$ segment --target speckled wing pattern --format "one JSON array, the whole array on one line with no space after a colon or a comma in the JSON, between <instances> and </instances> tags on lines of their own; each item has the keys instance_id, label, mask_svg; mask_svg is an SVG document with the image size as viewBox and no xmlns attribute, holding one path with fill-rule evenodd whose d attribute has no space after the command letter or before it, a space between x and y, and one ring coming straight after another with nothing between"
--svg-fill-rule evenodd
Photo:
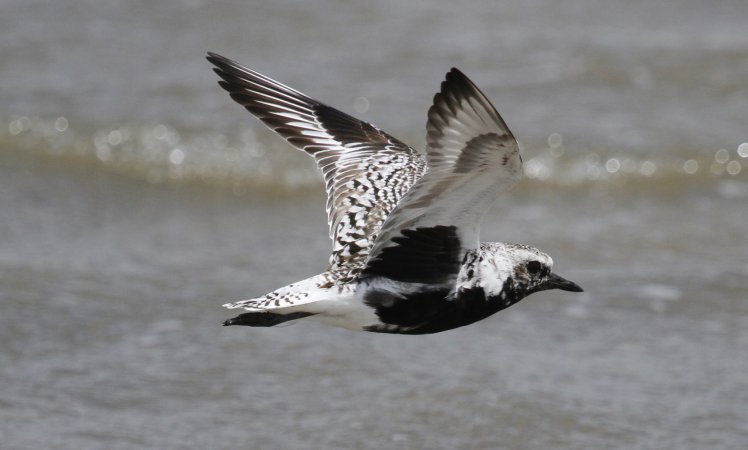
<instances>
[{"instance_id":1,"label":"speckled wing pattern","mask_svg":"<svg viewBox=\"0 0 748 450\"><path fill-rule=\"evenodd\" d=\"M231 97L294 146L312 156L323 174L326 186L329 231L333 244L329 270L341 279L349 279L360 271L386 218L401 198L425 172L425 163L416 151L370 124L339 111L222 56L210 52L207 59L217 67L213 70L223 79L218 83L230 93Z\"/></svg>"},{"instance_id":2,"label":"speckled wing pattern","mask_svg":"<svg viewBox=\"0 0 748 450\"><path fill-rule=\"evenodd\" d=\"M447 75L428 113L426 158L428 171L401 200L386 220L369 256L363 275L392 277L388 275L390 264L396 264L407 256L414 262L425 266L406 281L417 282L428 273L426 263L438 264L447 279L456 276L459 265L453 262L462 258L467 251L479 248L479 228L481 220L499 193L515 184L522 177L522 163L517 142L508 127L487 98L463 73L453 68ZM435 283L434 279L426 278L420 282Z\"/></svg>"}]
</instances>

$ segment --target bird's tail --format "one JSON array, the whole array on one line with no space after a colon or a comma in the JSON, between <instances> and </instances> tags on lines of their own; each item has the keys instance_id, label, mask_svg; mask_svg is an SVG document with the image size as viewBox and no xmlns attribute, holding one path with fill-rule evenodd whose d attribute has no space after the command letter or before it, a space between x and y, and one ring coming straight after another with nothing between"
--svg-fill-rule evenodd
<instances>
[{"instance_id":1,"label":"bird's tail","mask_svg":"<svg viewBox=\"0 0 748 450\"><path fill-rule=\"evenodd\" d=\"M328 278L324 273L299 282L280 288L261 297L224 304L223 306L230 309L243 309L247 312L224 322L224 326L235 325L241 325L259 327L268 327L314 315L317 313L311 304L323 300L329 299L331 294L328 289L320 287Z\"/></svg>"}]
</instances>

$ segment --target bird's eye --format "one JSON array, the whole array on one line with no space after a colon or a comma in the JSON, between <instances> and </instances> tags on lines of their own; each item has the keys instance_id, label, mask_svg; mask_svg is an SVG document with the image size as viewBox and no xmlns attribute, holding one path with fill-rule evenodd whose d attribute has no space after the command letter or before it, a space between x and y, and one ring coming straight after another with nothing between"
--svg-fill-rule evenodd
<instances>
[{"instance_id":1,"label":"bird's eye","mask_svg":"<svg viewBox=\"0 0 748 450\"><path fill-rule=\"evenodd\" d=\"M533 275L538 273L541 269L541 265L539 261L529 261L526 266L528 273L533 274Z\"/></svg>"}]
</instances>

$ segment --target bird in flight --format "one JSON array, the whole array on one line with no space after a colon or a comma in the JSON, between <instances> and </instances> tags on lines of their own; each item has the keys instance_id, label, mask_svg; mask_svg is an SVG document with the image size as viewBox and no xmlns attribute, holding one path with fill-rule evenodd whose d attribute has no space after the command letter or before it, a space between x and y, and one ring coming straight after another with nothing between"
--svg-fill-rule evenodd
<instances>
[{"instance_id":1,"label":"bird in flight","mask_svg":"<svg viewBox=\"0 0 748 450\"><path fill-rule=\"evenodd\" d=\"M225 308L245 310L223 324L268 327L291 321L315 319L331 325L359 331L405 334L430 334L472 324L514 304L534 292L551 289L580 292L582 287L553 273L553 260L546 254L531 246L494 242L486 243L479 240L480 221L500 193L514 185L523 174L518 142L486 96L459 69L450 69L428 112L426 157L374 126L332 108L270 78L215 53L207 53L221 84L231 97L294 146L312 157L323 175L327 194L326 206L332 250L327 271L259 297L225 304Z\"/></svg>"}]
</instances>

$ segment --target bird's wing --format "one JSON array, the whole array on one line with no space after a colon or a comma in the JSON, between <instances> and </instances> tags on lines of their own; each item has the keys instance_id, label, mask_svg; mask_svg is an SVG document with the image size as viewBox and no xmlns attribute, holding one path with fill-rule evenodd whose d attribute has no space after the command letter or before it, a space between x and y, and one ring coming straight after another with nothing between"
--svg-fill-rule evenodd
<instances>
[{"instance_id":1,"label":"bird's wing","mask_svg":"<svg viewBox=\"0 0 748 450\"><path fill-rule=\"evenodd\" d=\"M313 157L322 173L326 184L329 232L334 244L330 262L332 271L358 266L365 260L384 221L399 200L423 174L426 164L413 149L370 124L339 111L218 54L208 53L207 59L217 67L213 69L222 79L219 83L237 102L296 147Z\"/></svg>"},{"instance_id":2,"label":"bird's wing","mask_svg":"<svg viewBox=\"0 0 748 450\"><path fill-rule=\"evenodd\" d=\"M435 283L446 282L457 275L462 259L468 250L479 248L479 226L484 214L494 202L498 194L515 184L522 177L522 163L517 142L503 120L484 94L460 71L453 68L447 75L428 113L427 134L427 172L400 201L386 220L370 254L362 274L366 277L379 276L398 281L418 283Z\"/></svg>"}]
</instances>

